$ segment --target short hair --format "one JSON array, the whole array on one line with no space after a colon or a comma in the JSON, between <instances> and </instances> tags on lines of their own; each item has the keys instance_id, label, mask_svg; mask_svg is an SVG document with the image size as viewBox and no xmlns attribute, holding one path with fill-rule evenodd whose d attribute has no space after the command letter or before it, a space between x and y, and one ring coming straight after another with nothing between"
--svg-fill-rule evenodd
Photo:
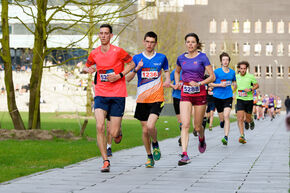
<instances>
[{"instance_id":1,"label":"short hair","mask_svg":"<svg viewBox=\"0 0 290 193\"><path fill-rule=\"evenodd\" d=\"M228 53L224 52L222 52L219 57L220 57L220 62L222 62L222 58L224 57L228 57L229 59L229 63L231 60L231 59Z\"/></svg>"},{"instance_id":2,"label":"short hair","mask_svg":"<svg viewBox=\"0 0 290 193\"><path fill-rule=\"evenodd\" d=\"M240 68L240 65L246 65L246 68L250 67L249 66L249 62L245 61L242 61L237 64L237 68Z\"/></svg>"},{"instance_id":3,"label":"short hair","mask_svg":"<svg viewBox=\"0 0 290 193\"><path fill-rule=\"evenodd\" d=\"M148 32L144 35L144 40L148 37L154 38L157 43L157 34L155 32L151 31L150 31Z\"/></svg>"},{"instance_id":4,"label":"short hair","mask_svg":"<svg viewBox=\"0 0 290 193\"><path fill-rule=\"evenodd\" d=\"M100 30L102 28L109 28L110 33L112 33L113 32L112 27L110 24L103 24L100 26Z\"/></svg>"},{"instance_id":5,"label":"short hair","mask_svg":"<svg viewBox=\"0 0 290 193\"><path fill-rule=\"evenodd\" d=\"M194 33L188 33L185 37L185 41L186 41L188 37L193 37L196 39L197 45L198 43L197 49L201 49L201 47L202 47L200 42L199 39L198 35Z\"/></svg>"}]
</instances>

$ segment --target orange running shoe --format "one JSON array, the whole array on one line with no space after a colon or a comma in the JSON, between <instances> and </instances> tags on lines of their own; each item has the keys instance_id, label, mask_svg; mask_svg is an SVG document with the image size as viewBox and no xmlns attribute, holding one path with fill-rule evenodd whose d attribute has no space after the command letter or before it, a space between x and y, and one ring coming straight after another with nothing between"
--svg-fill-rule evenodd
<instances>
[{"instance_id":1,"label":"orange running shoe","mask_svg":"<svg viewBox=\"0 0 290 193\"><path fill-rule=\"evenodd\" d=\"M103 167L101 168L101 172L110 172L110 161L108 160L106 160L102 163L104 163Z\"/></svg>"}]
</instances>

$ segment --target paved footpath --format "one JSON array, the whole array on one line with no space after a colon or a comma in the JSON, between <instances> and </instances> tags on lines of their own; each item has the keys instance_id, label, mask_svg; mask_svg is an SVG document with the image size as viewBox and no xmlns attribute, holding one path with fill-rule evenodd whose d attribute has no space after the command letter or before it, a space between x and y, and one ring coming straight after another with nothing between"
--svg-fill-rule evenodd
<instances>
[{"instance_id":1,"label":"paved footpath","mask_svg":"<svg viewBox=\"0 0 290 193\"><path fill-rule=\"evenodd\" d=\"M167 140L160 142L162 157L160 161L156 162L155 168L145 168L144 165L146 158L144 147L139 147L114 153L111 162L112 165L110 173L100 173L100 167L103 161L99 158L95 158L62 168L55 169L35 174L8 182L0 184L0 193L7 193L21 192L30 193L61 193L65 192L84 193L149 193L160 193L199 192L210 193L216 192L225 193L231 193L235 192L240 193L287 193L289 188L289 131L287 134L284 122L285 115L282 115L273 121L267 120L256 122L256 128L253 130L246 130L247 145L238 143L238 129L236 123L232 123L228 146L223 146L220 141L223 136L223 130L218 127L214 128L212 132L206 130L207 151L203 154L199 153L197 147L197 138L191 134L188 152L192 161L189 165L179 166L177 164L181 150L177 143L177 138Z\"/></svg>"}]
</instances>

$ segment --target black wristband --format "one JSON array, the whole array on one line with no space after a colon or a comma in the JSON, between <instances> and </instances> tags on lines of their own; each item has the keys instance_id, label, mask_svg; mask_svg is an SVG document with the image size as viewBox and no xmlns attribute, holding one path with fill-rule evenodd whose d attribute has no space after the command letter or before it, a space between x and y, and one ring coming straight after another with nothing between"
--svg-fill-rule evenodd
<instances>
[{"instance_id":1,"label":"black wristband","mask_svg":"<svg viewBox=\"0 0 290 193\"><path fill-rule=\"evenodd\" d=\"M121 78L124 76L122 72L118 74L120 75Z\"/></svg>"},{"instance_id":2,"label":"black wristband","mask_svg":"<svg viewBox=\"0 0 290 193\"><path fill-rule=\"evenodd\" d=\"M136 69L134 68L133 72L136 73L137 73Z\"/></svg>"}]
</instances>

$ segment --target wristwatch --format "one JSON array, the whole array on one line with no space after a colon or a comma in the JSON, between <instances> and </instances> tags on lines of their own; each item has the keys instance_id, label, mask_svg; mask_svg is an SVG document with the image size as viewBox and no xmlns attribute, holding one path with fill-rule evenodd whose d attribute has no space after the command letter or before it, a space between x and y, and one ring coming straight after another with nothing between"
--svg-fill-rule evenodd
<instances>
[{"instance_id":1,"label":"wristwatch","mask_svg":"<svg viewBox=\"0 0 290 193\"><path fill-rule=\"evenodd\" d=\"M133 72L136 73L137 73L136 69L134 68Z\"/></svg>"}]
</instances>

